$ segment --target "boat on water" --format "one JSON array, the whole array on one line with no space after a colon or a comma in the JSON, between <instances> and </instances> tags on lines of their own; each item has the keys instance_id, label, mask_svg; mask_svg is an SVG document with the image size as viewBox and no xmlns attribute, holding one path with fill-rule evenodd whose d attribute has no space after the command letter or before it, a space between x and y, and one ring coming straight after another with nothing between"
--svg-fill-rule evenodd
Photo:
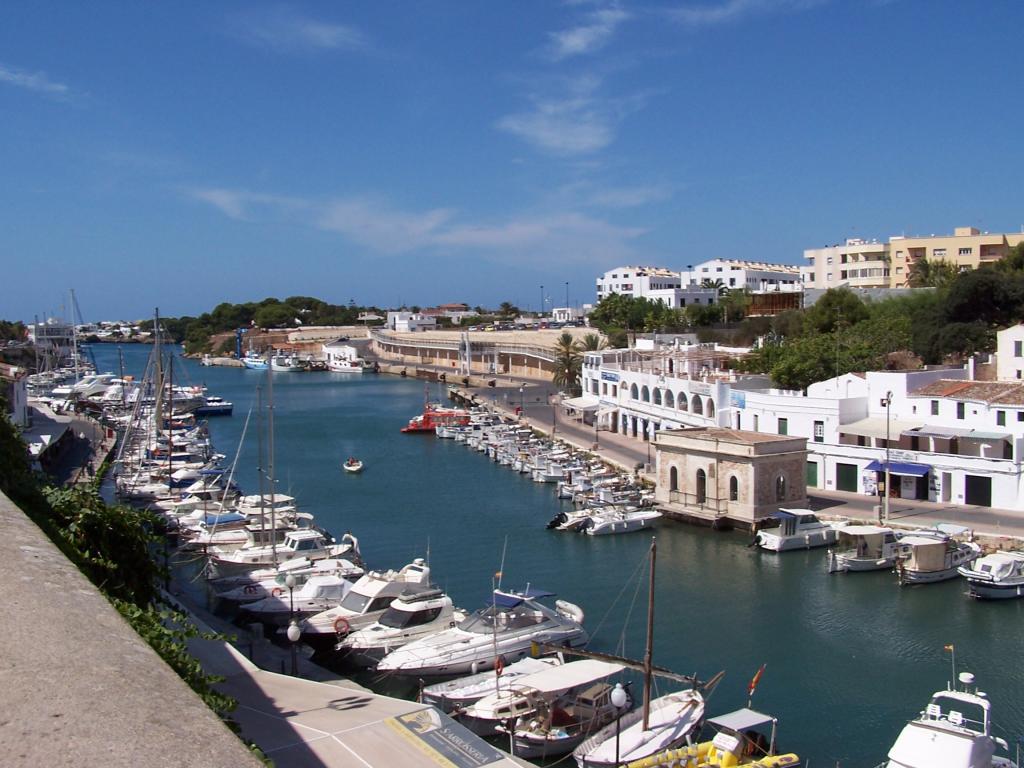
<instances>
[{"instance_id":1,"label":"boat on water","mask_svg":"<svg viewBox=\"0 0 1024 768\"><path fill-rule=\"evenodd\" d=\"M650 509L611 507L605 510L598 509L588 517L588 521L583 523L580 530L591 536L627 533L642 530L650 527L662 516L660 512Z\"/></svg>"},{"instance_id":2,"label":"boat on water","mask_svg":"<svg viewBox=\"0 0 1024 768\"><path fill-rule=\"evenodd\" d=\"M302 622L299 627L303 641L317 649L329 650L334 649L337 643L350 632L364 628L376 622L390 606L395 599L407 591L420 590L430 584L430 568L422 558L417 558L398 571L370 571L357 581L338 605L309 617Z\"/></svg>"},{"instance_id":3,"label":"boat on water","mask_svg":"<svg viewBox=\"0 0 1024 768\"><path fill-rule=\"evenodd\" d=\"M536 658L529 656L506 666L497 671L489 670L470 675L435 683L422 688L419 701L432 705L446 713L469 706L486 695L500 691L503 687L507 689L522 678L545 669L558 666L564 663L561 655Z\"/></svg>"},{"instance_id":4,"label":"boat on water","mask_svg":"<svg viewBox=\"0 0 1024 768\"><path fill-rule=\"evenodd\" d=\"M346 661L360 666L373 667L388 653L413 641L450 628L466 618L466 612L454 607L452 600L443 590L427 586L422 589L410 589L395 599L374 624L349 634L336 645L336 650L344 654Z\"/></svg>"},{"instance_id":5,"label":"boat on water","mask_svg":"<svg viewBox=\"0 0 1024 768\"><path fill-rule=\"evenodd\" d=\"M941 524L932 529L912 532L901 537L898 556L894 567L901 585L944 581L957 577L959 567L968 566L981 555L981 548L977 543L970 541L959 541L952 537L968 532L966 527Z\"/></svg>"},{"instance_id":6,"label":"boat on water","mask_svg":"<svg viewBox=\"0 0 1024 768\"><path fill-rule=\"evenodd\" d=\"M583 612L577 605L556 599L554 610L539 600L554 597L554 593L529 587L521 592L497 589L493 592L491 602L452 628L409 644L385 656L376 669L403 675L455 675L476 672L516 661L530 655L532 643L539 642L571 648L585 645L589 638L583 627Z\"/></svg>"},{"instance_id":7,"label":"boat on water","mask_svg":"<svg viewBox=\"0 0 1024 768\"><path fill-rule=\"evenodd\" d=\"M763 549L776 552L798 549L807 549L835 544L839 537L839 532L835 526L821 521L813 511L808 509L798 509L780 508L773 516L780 522L777 528L758 530L753 543Z\"/></svg>"},{"instance_id":8,"label":"boat on water","mask_svg":"<svg viewBox=\"0 0 1024 768\"><path fill-rule=\"evenodd\" d=\"M776 754L777 718L747 708L743 708L727 714L707 719L704 728L711 731L708 738L682 748L665 751L645 760L630 762L631 768L650 768L671 766L675 768L723 768L727 766L742 766L748 768L794 768L800 765L800 757L794 753Z\"/></svg>"},{"instance_id":9,"label":"boat on water","mask_svg":"<svg viewBox=\"0 0 1024 768\"><path fill-rule=\"evenodd\" d=\"M245 547L226 552L217 552L215 548L209 551L209 563L218 576L224 576L233 573L284 562L292 558L303 557L311 560L327 558L338 558L355 554L355 542L349 535L343 536L341 543L336 543L322 532L312 528L301 528L286 532L283 542L254 547Z\"/></svg>"},{"instance_id":10,"label":"boat on water","mask_svg":"<svg viewBox=\"0 0 1024 768\"><path fill-rule=\"evenodd\" d=\"M835 547L828 549L827 567L829 573L882 570L892 568L899 554L899 535L890 527L864 524L849 524L838 527L839 537Z\"/></svg>"},{"instance_id":11,"label":"boat on water","mask_svg":"<svg viewBox=\"0 0 1024 768\"><path fill-rule=\"evenodd\" d=\"M351 373L362 374L366 367L365 361L360 357L356 347L343 343L346 339L340 339L323 345L322 348L326 362L326 367L328 371L343 373Z\"/></svg>"},{"instance_id":12,"label":"boat on water","mask_svg":"<svg viewBox=\"0 0 1024 768\"><path fill-rule=\"evenodd\" d=\"M270 364L273 372L299 372L304 370L302 363L296 355L279 350L272 355Z\"/></svg>"},{"instance_id":13,"label":"boat on water","mask_svg":"<svg viewBox=\"0 0 1024 768\"><path fill-rule=\"evenodd\" d=\"M437 404L427 403L423 413L410 420L400 431L404 433L435 433L439 427L464 426L468 425L470 420L470 412L463 409L450 408Z\"/></svg>"},{"instance_id":14,"label":"boat on water","mask_svg":"<svg viewBox=\"0 0 1024 768\"><path fill-rule=\"evenodd\" d=\"M1024 596L1024 551L1002 551L982 556L969 565L958 567L958 573L968 581L970 596L979 599L1010 599Z\"/></svg>"},{"instance_id":15,"label":"boat on water","mask_svg":"<svg viewBox=\"0 0 1024 768\"><path fill-rule=\"evenodd\" d=\"M269 596L247 603L242 607L245 614L262 623L283 626L292 618L300 618L318 613L340 603L353 586L353 582L341 575L332 573L312 575L300 586L290 591L285 585L279 585L272 588Z\"/></svg>"},{"instance_id":16,"label":"boat on water","mask_svg":"<svg viewBox=\"0 0 1024 768\"><path fill-rule=\"evenodd\" d=\"M1018 768L1012 760L996 755L997 750L1009 750L1006 741L992 735L991 702L983 691L976 690L974 674L963 672L958 676L959 687L954 685L935 693L923 711L905 726L887 755L888 760L877 768Z\"/></svg>"},{"instance_id":17,"label":"boat on water","mask_svg":"<svg viewBox=\"0 0 1024 768\"><path fill-rule=\"evenodd\" d=\"M607 699L612 687L606 679L622 671L622 664L591 659L582 659L542 670L520 679L505 689L488 694L473 704L455 713L456 719L470 730L481 735L512 731L513 752L520 757L556 756L570 751L587 734L603 726L629 708L629 700L621 707L612 707ZM570 713L578 698L586 692L590 692L590 702L603 701L602 712L591 712L589 718L573 717ZM553 730L567 726L574 722L572 744L568 746L569 732ZM520 727L536 737L531 739L524 733L522 739L517 738ZM604 696L592 689L602 685ZM539 748L546 746L551 748L543 752Z\"/></svg>"},{"instance_id":18,"label":"boat on water","mask_svg":"<svg viewBox=\"0 0 1024 768\"><path fill-rule=\"evenodd\" d=\"M249 350L241 359L243 366L248 369L255 370L266 370L269 366L266 358L259 353L253 350Z\"/></svg>"},{"instance_id":19,"label":"boat on water","mask_svg":"<svg viewBox=\"0 0 1024 768\"><path fill-rule=\"evenodd\" d=\"M194 414L198 416L210 416L231 415L233 411L233 403L218 396L204 396L202 404L195 409Z\"/></svg>"},{"instance_id":20,"label":"boat on water","mask_svg":"<svg viewBox=\"0 0 1024 768\"><path fill-rule=\"evenodd\" d=\"M237 603L250 603L273 595L275 591L283 589L285 585L285 577L290 573L295 579L298 586L305 584L311 577L318 575L339 575L353 582L364 575L364 569L345 559L327 559L316 561L305 559L289 561L290 567L286 569L271 569L266 572L253 572L254 578L240 577L230 577L225 580L215 580L211 582L216 592L217 599Z\"/></svg>"},{"instance_id":21,"label":"boat on water","mask_svg":"<svg viewBox=\"0 0 1024 768\"><path fill-rule=\"evenodd\" d=\"M346 472L354 474L362 472L365 464L360 460L350 456L346 461L342 463L342 469Z\"/></svg>"}]
</instances>

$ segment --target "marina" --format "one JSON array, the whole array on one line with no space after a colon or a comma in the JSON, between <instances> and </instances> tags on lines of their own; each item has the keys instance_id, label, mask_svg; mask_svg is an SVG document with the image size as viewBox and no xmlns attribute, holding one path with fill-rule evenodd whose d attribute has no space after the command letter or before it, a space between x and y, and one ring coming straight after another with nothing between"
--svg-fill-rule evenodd
<instances>
[{"instance_id":1,"label":"marina","mask_svg":"<svg viewBox=\"0 0 1024 768\"><path fill-rule=\"evenodd\" d=\"M957 647L961 666L982 678L994 708L994 732L1012 742L1024 717L1023 672L1012 661L1018 651L1016 635L995 629L1021 620L1021 601L973 601L962 579L900 589L890 569L843 578L828 575L824 548L770 554L749 548L749 535L707 530L660 519L655 529L659 548L655 658L659 665L705 677L723 668L727 674L708 704L709 716L728 712L747 704L747 680L766 663L753 706L782 722L782 752L796 752L814 765L878 765L900 730L948 672L947 644ZM650 534L623 536L571 536L546 529L545 524L559 513L572 511L571 501L558 499L551 484L535 481L451 440L409 438L398 430L424 408L422 383L394 377L326 373L278 377L274 383L278 493L295 497L299 508L337 536L350 530L369 569L396 569L428 553L432 580L460 606L473 607L488 602L498 569L506 590L542 586L583 609L592 649L639 657L644 641L644 612L635 597L636 573L643 567ZM256 400L257 374L240 369L205 368L176 358L175 370L234 404L234 417L210 420L210 438L219 451L233 455L248 412ZM256 441L250 438L241 447L234 480L249 493L258 486ZM357 483L337 469L344 457L358 455L371 469ZM94 349L99 371L116 369L116 348L108 344ZM140 374L148 349L126 350L129 365ZM831 713L827 733L820 728L820 713Z\"/></svg>"}]
</instances>

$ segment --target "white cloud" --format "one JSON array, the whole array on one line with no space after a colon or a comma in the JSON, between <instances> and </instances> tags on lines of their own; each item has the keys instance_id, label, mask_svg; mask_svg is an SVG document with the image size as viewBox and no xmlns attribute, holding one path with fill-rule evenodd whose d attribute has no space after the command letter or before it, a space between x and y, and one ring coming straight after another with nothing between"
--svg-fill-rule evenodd
<instances>
[{"instance_id":1,"label":"white cloud","mask_svg":"<svg viewBox=\"0 0 1024 768\"><path fill-rule=\"evenodd\" d=\"M691 27L710 26L737 21L749 15L758 13L789 12L807 10L824 4L830 0L724 0L724 2L709 4L687 4L671 11L671 16L676 20Z\"/></svg>"},{"instance_id":2,"label":"white cloud","mask_svg":"<svg viewBox=\"0 0 1024 768\"><path fill-rule=\"evenodd\" d=\"M253 221L258 218L279 219L338 234L370 251L386 256L423 253L438 255L465 252L499 261L506 259L543 263L555 258L586 260L594 258L626 257L632 252L630 242L646 231L639 228L617 226L601 219L570 211L521 216L498 222L459 222L455 209L437 208L421 211L402 211L373 198L352 198L318 201L215 187L185 189L189 197L212 206L231 219Z\"/></svg>"},{"instance_id":3,"label":"white cloud","mask_svg":"<svg viewBox=\"0 0 1024 768\"><path fill-rule=\"evenodd\" d=\"M627 102L599 98L597 92L601 84L600 78L585 76L571 80L564 96L550 98L533 97L532 110L507 115L498 120L497 127L522 139L542 150L559 155L578 155L596 152L611 144L615 137L615 129L624 113L639 106L642 99L629 106Z\"/></svg>"},{"instance_id":4,"label":"white cloud","mask_svg":"<svg viewBox=\"0 0 1024 768\"><path fill-rule=\"evenodd\" d=\"M35 92L57 99L65 99L71 95L71 91L68 85L50 80L44 72L30 72L17 68L0 65L0 83L3 83Z\"/></svg>"},{"instance_id":5,"label":"white cloud","mask_svg":"<svg viewBox=\"0 0 1024 768\"><path fill-rule=\"evenodd\" d=\"M586 22L578 26L556 33L551 33L552 45L551 55L554 60L559 61L573 56L589 54L605 46L613 36L618 26L629 18L629 14L617 7L610 7L597 10L587 15Z\"/></svg>"},{"instance_id":6,"label":"white cloud","mask_svg":"<svg viewBox=\"0 0 1024 768\"><path fill-rule=\"evenodd\" d=\"M279 52L302 52L334 50L359 50L368 47L368 42L363 33L351 26L320 21L302 16L282 7L268 12L243 14L233 19L234 30L239 37L251 44L272 49Z\"/></svg>"}]
</instances>

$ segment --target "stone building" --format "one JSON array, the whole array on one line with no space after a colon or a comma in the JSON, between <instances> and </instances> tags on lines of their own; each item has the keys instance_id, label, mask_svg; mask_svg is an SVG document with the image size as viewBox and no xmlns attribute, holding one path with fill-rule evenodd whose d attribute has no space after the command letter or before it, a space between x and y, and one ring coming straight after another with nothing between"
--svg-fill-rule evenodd
<instances>
[{"instance_id":1,"label":"stone building","mask_svg":"<svg viewBox=\"0 0 1024 768\"><path fill-rule=\"evenodd\" d=\"M669 516L725 527L753 528L781 507L805 507L807 503L806 480L807 447L806 438L762 433L716 427L699 427L658 432L655 443L657 481L655 498L659 509Z\"/></svg>"}]
</instances>

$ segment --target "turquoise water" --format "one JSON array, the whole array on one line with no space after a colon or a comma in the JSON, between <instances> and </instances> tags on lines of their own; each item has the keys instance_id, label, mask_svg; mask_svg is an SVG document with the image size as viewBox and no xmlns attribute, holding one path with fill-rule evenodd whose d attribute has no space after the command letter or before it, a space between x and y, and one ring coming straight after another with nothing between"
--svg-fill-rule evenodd
<instances>
[{"instance_id":1,"label":"turquoise water","mask_svg":"<svg viewBox=\"0 0 1024 768\"><path fill-rule=\"evenodd\" d=\"M752 705L779 718L780 743L821 768L877 765L903 726L951 676L946 644L956 644L959 668L973 671L993 701L997 731L1011 743L1024 731L1024 666L1020 662L1024 601L973 602L960 581L899 588L890 572L827 576L823 550L772 555L747 548L749 537L663 522L658 530L655 664L707 678L723 669L727 675L710 700L713 715L746 705L746 685L761 663L767 664ZM560 508L551 486L536 484L453 441L399 433L399 427L423 408L423 383L380 375L282 374L273 376L277 489L296 496L301 506L337 536L349 529L360 539L363 556L372 568L396 568L428 551L435 580L462 606L473 610L486 600L505 548L504 585L545 587L585 609L593 648L641 657L645 635L647 535L588 537L546 531L544 525ZM209 419L216 449L233 459L246 417L264 373L230 368L204 368L186 360L175 364L176 376L235 402L234 416ZM247 492L257 491L255 413L239 458L236 478ZM98 345L93 349L101 370L118 370L115 347ZM140 373L149 348L125 347L128 372ZM342 473L339 463L354 454L368 466L361 476Z\"/></svg>"}]
</instances>

